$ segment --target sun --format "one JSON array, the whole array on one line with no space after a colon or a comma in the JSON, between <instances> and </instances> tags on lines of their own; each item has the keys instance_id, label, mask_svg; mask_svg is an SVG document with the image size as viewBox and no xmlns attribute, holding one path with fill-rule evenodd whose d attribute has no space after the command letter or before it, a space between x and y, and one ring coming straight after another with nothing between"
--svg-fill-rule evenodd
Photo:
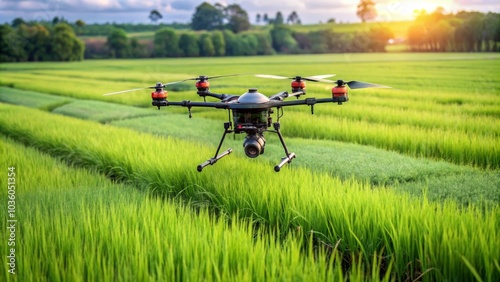
<instances>
[{"instance_id":1,"label":"sun","mask_svg":"<svg viewBox=\"0 0 500 282\"><path fill-rule=\"evenodd\" d=\"M421 1L407 0L403 0L395 1L389 0L387 1L379 1L376 7L379 16L385 18L383 19L387 21L396 20L409 20L414 19L416 11L424 10L429 13L434 11L439 7L443 7L447 11L453 10L454 6L454 0L437 0L431 1L427 0Z\"/></svg>"}]
</instances>

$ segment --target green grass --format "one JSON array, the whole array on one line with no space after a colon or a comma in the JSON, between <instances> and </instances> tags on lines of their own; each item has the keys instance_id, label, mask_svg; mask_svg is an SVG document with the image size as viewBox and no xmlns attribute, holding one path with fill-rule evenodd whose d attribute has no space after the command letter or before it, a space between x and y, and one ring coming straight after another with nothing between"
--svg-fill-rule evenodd
<instances>
[{"instance_id":1,"label":"green grass","mask_svg":"<svg viewBox=\"0 0 500 282\"><path fill-rule=\"evenodd\" d=\"M3 264L2 281L76 281L97 280L101 281L134 280L244 280L297 279L306 281L331 279L343 277L342 268L335 254L329 258L325 252L305 253L302 248L308 244L292 233L282 242L275 242L275 234L264 231L255 231L251 221L241 220L235 215L228 218L215 218L205 209L193 210L175 200L160 199L126 185L114 183L102 176L80 168L71 168L31 148L25 147L0 136L0 151L3 157L2 167L15 166L17 175L16 202L16 276L9 275L7 264ZM7 242L7 232L2 232L2 242ZM2 190L1 199L6 200L6 190ZM0 214L6 219L6 209L1 209ZM2 220L2 228L6 229L6 222ZM2 176L3 184L7 180Z\"/></svg>"},{"instance_id":2,"label":"green grass","mask_svg":"<svg viewBox=\"0 0 500 282\"><path fill-rule=\"evenodd\" d=\"M459 164L495 169L500 165L500 154L497 140L500 127L500 94L498 54L485 53L481 54L452 53L448 54L350 54L227 58L89 61L76 64L43 63L39 64L2 64L0 82L18 88L84 99L99 100L145 107L150 107L148 90L113 96L102 96L103 93L152 85L157 81L174 81L203 74L251 73L269 73L281 75L301 74L336 73L338 78L368 81L392 86L396 89L373 89L351 91L349 103L342 107L316 106L316 116L310 116L308 107L298 107L287 109L285 119L289 136L304 138L315 138L356 143L395 151L412 156L444 160ZM249 75L212 81L212 89L217 92L241 94L249 87L258 86L261 92L270 95L289 88L288 82L260 79ZM308 97L328 97L330 90L328 85L308 83ZM169 100L201 100L194 92L183 88L178 91L170 91ZM195 109L195 111L206 112L202 116L221 120L225 118L224 112ZM63 87L68 84L79 86L75 88ZM28 80L34 82L29 84L23 83ZM181 110L169 109L177 113Z\"/></svg>"},{"instance_id":3,"label":"green grass","mask_svg":"<svg viewBox=\"0 0 500 282\"><path fill-rule=\"evenodd\" d=\"M49 110L56 108L72 101L72 99L70 98L44 94L38 92L21 90L7 87L0 87L0 102L8 103L13 104L20 105L42 109Z\"/></svg>"},{"instance_id":4,"label":"green grass","mask_svg":"<svg viewBox=\"0 0 500 282\"><path fill-rule=\"evenodd\" d=\"M54 113L77 117L106 123L114 120L118 120L134 118L145 116L156 116L162 114L153 108L147 109L139 108L116 104L97 101L85 100L78 100L57 108L52 111Z\"/></svg>"},{"instance_id":5,"label":"green grass","mask_svg":"<svg viewBox=\"0 0 500 282\"><path fill-rule=\"evenodd\" d=\"M298 138L286 138L287 144L299 157L292 165L306 168L315 171L322 171L346 180L352 177L369 182L374 185L389 185L392 189L420 197L425 193L428 199L441 202L452 199L463 205L476 204L497 205L500 201L500 191L496 188L500 186L500 174L492 172L485 172L463 166L462 167L446 163L408 157L396 153L370 147L333 141L305 140ZM80 100L75 100L70 103L54 109L55 113L103 122L110 122L114 125L131 128L140 131L185 139L211 145L214 151L220 140L221 122L213 119L200 118L197 113L193 119L187 118L186 114L169 114L167 110L159 111L152 108L144 109L104 102ZM268 166L272 166L285 154L275 134L267 134L266 153L259 159L268 161ZM245 158L241 146L244 136L239 135L226 139L224 146L234 148L234 154ZM47 100L60 97L37 93L36 97L43 97ZM474 127L479 133L484 130L481 124L486 125L486 120ZM18 90L22 97L36 92L25 92ZM22 101L12 100L17 104L23 105ZM164 114L160 118L157 114Z\"/></svg>"},{"instance_id":6,"label":"green grass","mask_svg":"<svg viewBox=\"0 0 500 282\"><path fill-rule=\"evenodd\" d=\"M487 206L494 206L500 203L500 174L493 172L486 172L468 167L454 165L449 163L409 157L376 148L334 141L308 140L286 137L286 142L289 149L297 154L297 158L291 165L305 168L315 171L328 173L346 180L352 177L364 181L368 181L374 185L387 185L397 191L403 191L420 198L425 192L428 199L441 202L452 199L464 205L486 203ZM161 121L154 117L146 117L112 122L113 125L130 128L140 131L185 139L203 144L210 144L214 151L218 145L223 129L221 122L195 116L191 120L184 114L177 114L161 117ZM266 152L258 158L266 161L268 167L272 167L285 155L277 136L269 132L266 136ZM242 146L244 135L236 135L234 141L232 136L226 139L222 148L234 148L233 154L245 158ZM288 131L284 129L284 135L288 136ZM213 153L205 157L211 157Z\"/></svg>"},{"instance_id":7,"label":"green grass","mask_svg":"<svg viewBox=\"0 0 500 282\"><path fill-rule=\"evenodd\" d=\"M394 280L470 280L497 281L500 276L498 257L499 182L500 67L498 54L485 53L479 54L450 53L446 54L351 54L226 58L88 61L75 63L0 64L0 84L15 87L16 94L0 92L3 101L99 122L85 121L27 108L0 104L0 132L16 141L43 151L68 163L134 186L139 189L136 201L145 190L161 196L160 205L175 205L176 213L189 214L192 206L224 222L241 221L244 229L259 226L263 236L281 247L289 241L297 241L290 248L300 248L293 260L303 259L302 266L312 257L308 245L326 252L337 249L342 258L333 262L332 275L351 280L377 280L386 272ZM342 106L322 104L315 107L315 115L311 116L309 107L288 107L281 121L287 146L299 156L278 175L271 168L284 154L276 136L267 133L266 154L256 159L248 159L241 148L242 136L228 137L223 148L231 147L236 151L202 173L196 172L195 166L213 155L223 130L222 124L227 118L226 111L193 108L193 119L188 119L186 108L140 109L129 106L150 107L149 90L107 97L103 93L153 85L157 81L168 82L204 74L211 75L251 72L291 76L336 73L336 78L366 81L393 86L395 89L371 89L350 91L350 101ZM289 89L289 81L265 80L248 75L211 81L213 92L239 94L253 86L266 95ZM200 276L240 280L244 277L275 278L277 263L271 263L265 275L255 274L247 256L241 255L243 264L229 260L231 276L220 276L226 262L193 274L192 281ZM109 258L108 252L121 254L122 246L138 246L125 241L115 241L95 256L98 272L113 273L104 261ZM138 273L155 280L158 267L171 254L159 253L140 266L149 270ZM169 89L169 100L202 100L183 84L179 89ZM332 85L308 83L308 97L328 97ZM110 200L103 196L103 215L128 214L123 205L105 206ZM270 247L264 244L263 249L272 251L268 255L291 265ZM325 269L304 266L298 273L321 272ZM70 207L55 204L51 214L60 210L70 215ZM72 102L61 104L46 98L55 96ZM170 198L181 200L190 208L170 202ZM78 195L69 195L67 202L86 197ZM149 253L165 249L164 245L156 245ZM175 265L194 266L175 259ZM50 175L45 168L35 175ZM194 250L178 241L183 250ZM119 229L127 229L126 224L118 223ZM66 187L80 187L68 181ZM62 238L69 237L61 227ZM115 261L131 264L112 256ZM182 253L192 261L197 259ZM44 199L52 195L34 197Z\"/></svg>"},{"instance_id":8,"label":"green grass","mask_svg":"<svg viewBox=\"0 0 500 282\"><path fill-rule=\"evenodd\" d=\"M322 173L315 173L302 169L287 169L276 175L269 167L236 156L223 160L207 173L197 173L193 166L193 156L202 156L210 152L210 148L188 141L182 141L175 138L161 138L91 122L78 120L15 106L1 105L0 126L2 133L18 141L38 148L71 163L99 171L115 179L126 181L137 186L180 197L197 206L207 206L221 214L230 216L236 214L243 218L250 217L263 225L278 228L283 235L298 228L308 234L315 234L315 238L333 246L339 241L338 249L343 253L353 255L351 262L360 260L361 273L365 276L373 262L379 263L378 254L386 258L384 262L391 261L393 277L416 277L423 273L423 280L450 279L474 279L475 271L486 281L497 281L500 273L495 267L498 262L498 219L500 212L497 205L486 211L473 205L462 211L451 201L439 204L409 198L386 189L373 189L367 184L353 180L343 181ZM255 175L259 175L259 181L255 181Z\"/></svg>"}]
</instances>

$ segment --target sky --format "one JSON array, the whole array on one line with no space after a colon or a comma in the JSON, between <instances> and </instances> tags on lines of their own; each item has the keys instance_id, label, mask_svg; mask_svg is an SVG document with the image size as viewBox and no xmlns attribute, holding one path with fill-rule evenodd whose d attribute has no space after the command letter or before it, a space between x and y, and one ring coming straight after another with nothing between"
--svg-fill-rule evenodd
<instances>
[{"instance_id":1,"label":"sky","mask_svg":"<svg viewBox=\"0 0 500 282\"><path fill-rule=\"evenodd\" d=\"M0 23L11 23L14 18L20 17L27 21L36 20L52 20L55 16L62 17L71 22L80 19L87 23L104 23L108 22L125 23L151 23L148 17L151 10L156 9L163 15L162 23L189 23L195 10L203 1L199 0L0 0ZM270 18L274 18L276 12L281 11L286 18L292 11L296 11L304 24L314 24L327 21L332 18L339 22L360 22L356 15L356 7L360 0L252 0L246 1L230 0L206 1L212 4L217 2L225 5L234 3L238 4L247 11L251 22L255 23L256 15L267 13ZM462 10L500 13L500 0L421 0L375 0L378 16L377 21L413 20L414 16L414 11L424 9L430 12L440 5L448 12L456 12Z\"/></svg>"}]
</instances>

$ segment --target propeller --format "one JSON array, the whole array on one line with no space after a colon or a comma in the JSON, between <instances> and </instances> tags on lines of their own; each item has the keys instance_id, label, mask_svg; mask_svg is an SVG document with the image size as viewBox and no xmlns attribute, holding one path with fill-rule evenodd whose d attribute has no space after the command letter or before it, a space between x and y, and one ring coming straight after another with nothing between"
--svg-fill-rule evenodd
<instances>
[{"instance_id":1,"label":"propeller","mask_svg":"<svg viewBox=\"0 0 500 282\"><path fill-rule=\"evenodd\" d=\"M227 75L209 76L201 75L197 77L185 79L181 81L184 81L190 80L205 81L211 79L226 77L235 76L243 75L241 74L227 74Z\"/></svg>"},{"instance_id":2,"label":"propeller","mask_svg":"<svg viewBox=\"0 0 500 282\"><path fill-rule=\"evenodd\" d=\"M289 94L289 93L285 91L286 92L281 92L274 95L268 98L271 100L275 100L282 101L287 98L290 97L295 97L299 96L304 95L304 92L301 91L292 93Z\"/></svg>"},{"instance_id":3,"label":"propeller","mask_svg":"<svg viewBox=\"0 0 500 282\"><path fill-rule=\"evenodd\" d=\"M146 89L155 89L164 88L168 85L179 83L185 81L184 80L180 81L172 82L164 84L160 82L159 82L154 86L152 86L140 88L131 89L122 91L115 92L103 94L103 96L107 96L119 94L136 91Z\"/></svg>"},{"instance_id":4,"label":"propeller","mask_svg":"<svg viewBox=\"0 0 500 282\"><path fill-rule=\"evenodd\" d=\"M163 84L164 83L159 82L154 86L146 87L142 88L138 88L121 91L103 94L103 96L106 96L119 94L136 91L146 89L155 89L164 88L168 85L175 84L183 82L190 80L205 81L209 79L221 78L223 77L236 76L243 75L241 74L227 74L229 75L207 76L201 75L197 77L185 79L179 81L171 82Z\"/></svg>"},{"instance_id":5,"label":"propeller","mask_svg":"<svg viewBox=\"0 0 500 282\"><path fill-rule=\"evenodd\" d=\"M263 74L262 74L257 74L254 76L262 78L281 79L293 79L298 81L303 80L317 82L325 82L330 83L334 81L332 81L323 79L330 77L335 76L335 74L318 75L314 76L302 77L301 76L289 77L280 76Z\"/></svg>"},{"instance_id":6,"label":"propeller","mask_svg":"<svg viewBox=\"0 0 500 282\"><path fill-rule=\"evenodd\" d=\"M339 86L347 85L352 89L371 88L393 88L388 86L370 83L367 82L355 81L344 82L343 80L338 80L333 83L335 83Z\"/></svg>"}]
</instances>

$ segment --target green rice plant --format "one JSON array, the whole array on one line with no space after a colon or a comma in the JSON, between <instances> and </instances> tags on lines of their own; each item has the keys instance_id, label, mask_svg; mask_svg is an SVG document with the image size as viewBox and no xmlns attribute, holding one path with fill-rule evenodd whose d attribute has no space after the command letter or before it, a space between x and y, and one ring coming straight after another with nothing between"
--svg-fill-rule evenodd
<instances>
[{"instance_id":1,"label":"green rice plant","mask_svg":"<svg viewBox=\"0 0 500 282\"><path fill-rule=\"evenodd\" d=\"M459 166L444 162L438 162L427 159L409 157L397 153L371 147L334 141L293 138L286 137L286 141L289 148L298 155L298 159L290 165L304 167L313 171L327 173L345 180L353 178L364 181L368 181L373 185L391 186L391 189L405 192L420 198L424 191L430 200L441 201L452 199L463 205L477 204L496 205L500 202L500 192L497 188L500 184L500 174L493 172L486 172L466 166ZM155 117L146 117L116 121L112 122L113 125L130 128L139 131L185 139L202 144L206 144L216 147L220 140L221 122L196 116L190 119L184 115L170 114L159 120ZM259 157L260 161L267 160L269 168L284 155L283 150L277 136L270 134L266 134L266 153ZM240 148L244 137L237 135L233 138L226 138L224 146L232 148ZM231 154L245 158L243 151L237 149Z\"/></svg>"},{"instance_id":2,"label":"green rice plant","mask_svg":"<svg viewBox=\"0 0 500 282\"><path fill-rule=\"evenodd\" d=\"M342 181L325 174L312 172L305 169L287 169L278 174L258 163L237 157L224 159L208 172L199 173L194 170L192 156L209 155L213 148L173 138L161 138L124 129L50 114L32 110L28 116L21 112L23 108L7 105L0 105L0 129L2 134L50 153L71 163L99 171L109 176L164 195L180 197L198 206L208 207L229 218L235 214L240 218L251 218L258 223L280 231L277 238L284 238L293 230L301 230L309 237L312 233L317 241L337 248L345 256L351 255L347 269L353 274L358 273L359 260L364 265L361 272L366 274L373 262L382 263L373 255L385 257L384 264L391 265L391 276L398 279L417 278L425 280L458 279L472 280L477 273L486 281L497 281L500 273L496 268L499 249L498 226L500 210L497 206L486 211L473 205L462 211L452 202L437 204L394 193L388 189L374 189L365 183L354 180Z\"/></svg>"},{"instance_id":3,"label":"green rice plant","mask_svg":"<svg viewBox=\"0 0 500 282\"><path fill-rule=\"evenodd\" d=\"M163 113L153 109L145 109L98 101L84 100L79 100L74 102L64 105L53 110L54 113L66 115L106 123L115 120L127 119L145 116L157 116Z\"/></svg>"},{"instance_id":4,"label":"green rice plant","mask_svg":"<svg viewBox=\"0 0 500 282\"><path fill-rule=\"evenodd\" d=\"M429 199L441 200L453 198L466 205L472 203L485 202L498 203L498 196L493 184L498 177L469 170L459 170L449 165L432 165L428 162L417 163L409 158L400 157L395 154L369 149L368 152L364 146L349 146L336 142L323 142L315 140L302 141L287 138L287 141L301 158L300 164L316 171L325 171L346 179L353 176L359 179L369 180L374 185L390 185L399 184L395 188L417 196L421 196L423 189L417 187L426 186ZM202 142L210 141L215 147L218 143L220 136L215 134L206 135L206 131L215 132L221 129L220 122L207 119L200 120L199 116L213 117L217 120L226 117L226 112L193 110L196 122L189 119L184 115L174 115L170 114L160 120L156 117L133 120L129 119L146 115L156 115L167 111L148 110L108 103L93 101L78 100L74 102L55 109L54 112L77 117L105 122L126 118L126 120L115 124L143 131L200 141L199 136L205 136ZM282 151L277 140L274 141L270 136L267 153L263 157L271 162L281 157ZM61 99L61 97L20 90L13 90L22 97L31 97L35 93L34 97L39 97L51 101L50 98ZM355 105L351 107L339 107L332 112L340 112L340 116L346 116L346 113L360 106ZM15 100L18 96L11 95L7 92L4 96L10 98L13 103L22 104L26 99ZM477 133L484 127L486 132L487 119L476 123ZM235 142L226 141L227 146L239 147L241 142L240 138ZM458 182L453 180L464 174L468 175L465 181ZM360 112L359 119L366 119ZM169 126L159 126L165 122ZM397 117L388 121L394 120L398 124ZM428 177L436 181L427 181ZM326 159L322 156L333 156ZM288 124L285 117L284 125ZM351 119L353 114L347 114ZM366 115L371 116L369 110ZM38 103L28 104L32 106ZM368 121L373 122L371 117ZM323 116L323 112L318 113ZM416 117L415 122L419 121Z\"/></svg>"},{"instance_id":5,"label":"green rice plant","mask_svg":"<svg viewBox=\"0 0 500 282\"><path fill-rule=\"evenodd\" d=\"M211 216L206 209L193 210L173 200L163 200L121 184L113 183L104 177L79 168L70 168L31 148L27 148L0 136L2 167L15 166L18 180L16 191L16 215L15 276L8 272L11 267L4 263L1 276L3 281L58 281L79 281L96 280L105 281L128 280L257 280L290 279L306 281L332 279L333 275L342 280L344 275L336 253L329 255L323 251L304 253L302 247L304 243L299 235L290 234L281 242L276 242L274 234L265 230L255 231L251 221L241 220L235 215L228 219ZM7 233L2 231L2 242L7 242ZM6 191L1 191L1 199L6 200ZM0 214L6 219L6 209L1 209ZM6 229L4 220L1 227Z\"/></svg>"},{"instance_id":6,"label":"green rice plant","mask_svg":"<svg viewBox=\"0 0 500 282\"><path fill-rule=\"evenodd\" d=\"M20 90L12 88L4 87L0 87L0 102L8 103L30 107L33 107L41 109L50 110L70 102L73 100L67 97L61 97L52 95L44 94L37 92Z\"/></svg>"},{"instance_id":7,"label":"green rice plant","mask_svg":"<svg viewBox=\"0 0 500 282\"><path fill-rule=\"evenodd\" d=\"M342 141L374 146L407 154L412 156L444 159L453 163L471 165L495 169L500 166L500 148L496 137L487 135L483 136L453 132L437 129L424 129L407 125L394 125L371 123L363 121L351 121L346 118L321 118L321 124L318 119L313 122L311 117L304 113L298 113L287 116L287 125L283 127L289 135L297 137L313 138ZM311 122L304 123L305 119Z\"/></svg>"}]
</instances>

